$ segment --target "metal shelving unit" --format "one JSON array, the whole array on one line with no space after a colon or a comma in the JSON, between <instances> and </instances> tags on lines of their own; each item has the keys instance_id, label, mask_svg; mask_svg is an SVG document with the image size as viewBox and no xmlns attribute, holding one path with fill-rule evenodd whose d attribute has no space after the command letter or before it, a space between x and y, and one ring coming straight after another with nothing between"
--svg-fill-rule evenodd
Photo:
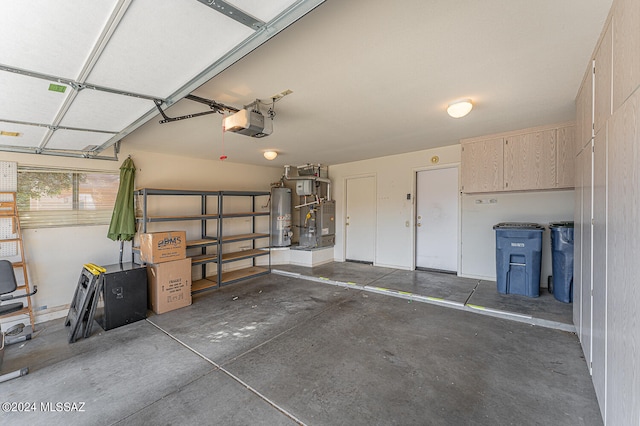
<instances>
[{"instance_id":1,"label":"metal shelving unit","mask_svg":"<svg viewBox=\"0 0 640 426\"><path fill-rule=\"evenodd\" d=\"M234 283L250 278L271 273L271 267L269 243L268 222L269 211L258 211L256 202L258 197L267 197L271 194L267 191L208 191L143 188L135 191L136 198L141 204L139 208L141 215L135 219L140 224L139 232L148 233L148 224L156 222L201 221L201 238L187 241L187 249L199 249L201 254L189 255L193 266L201 266L200 279L192 281L192 294ZM149 200L151 196L188 196L200 198L200 214L172 215L148 215ZM239 234L225 234L225 219L251 218L250 232ZM240 212L226 212L224 200L237 197L250 197L251 210ZM267 216L266 233L256 232L258 228L257 219ZM217 213L207 212L208 200L213 197L217 199ZM238 242L250 242L250 247L237 251L227 248ZM233 262L250 261L251 265L240 268L229 267ZM207 264L216 263L215 274L207 274ZM268 256L268 265L257 265L257 258ZM215 221L215 235L210 235L210 226L210 221ZM265 247L258 247L256 243L262 240L266 241Z\"/></svg>"}]
</instances>

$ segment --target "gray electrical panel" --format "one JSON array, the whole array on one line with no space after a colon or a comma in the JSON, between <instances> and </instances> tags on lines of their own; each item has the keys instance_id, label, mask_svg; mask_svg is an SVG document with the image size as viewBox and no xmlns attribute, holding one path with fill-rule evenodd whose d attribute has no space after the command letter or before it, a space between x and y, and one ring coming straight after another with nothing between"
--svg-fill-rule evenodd
<instances>
[{"instance_id":1,"label":"gray electrical panel","mask_svg":"<svg viewBox=\"0 0 640 426\"><path fill-rule=\"evenodd\" d=\"M312 180L300 180L296 181L296 194L299 196L309 196L314 194L314 181Z\"/></svg>"}]
</instances>

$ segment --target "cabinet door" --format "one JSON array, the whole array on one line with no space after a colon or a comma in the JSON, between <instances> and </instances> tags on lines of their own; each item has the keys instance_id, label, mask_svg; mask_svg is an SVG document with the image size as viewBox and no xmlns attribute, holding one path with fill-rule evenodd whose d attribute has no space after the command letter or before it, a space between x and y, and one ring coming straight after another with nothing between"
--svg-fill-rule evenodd
<instances>
[{"instance_id":1,"label":"cabinet door","mask_svg":"<svg viewBox=\"0 0 640 426\"><path fill-rule=\"evenodd\" d=\"M640 24L640 2L636 0L617 0L614 5L613 26L613 110L616 111L640 84Z\"/></svg>"},{"instance_id":2,"label":"cabinet door","mask_svg":"<svg viewBox=\"0 0 640 426\"><path fill-rule=\"evenodd\" d=\"M494 192L503 190L503 138L497 138L488 140L466 143L462 147L462 191L466 193L483 192Z\"/></svg>"},{"instance_id":3,"label":"cabinet door","mask_svg":"<svg viewBox=\"0 0 640 426\"><path fill-rule=\"evenodd\" d=\"M593 150L591 142L582 152L580 156L582 172L582 200L581 239L582 248L581 253L582 261L581 282L582 280L581 300L573 302L581 304L581 322L579 335L586 361L591 373L592 349L592 257L592 228L593 162Z\"/></svg>"},{"instance_id":4,"label":"cabinet door","mask_svg":"<svg viewBox=\"0 0 640 426\"><path fill-rule=\"evenodd\" d=\"M556 188L569 188L574 187L575 175L575 156L574 152L575 136L575 126L568 126L570 127L559 128L556 135L557 139L557 168L556 166L557 175Z\"/></svg>"},{"instance_id":5,"label":"cabinet door","mask_svg":"<svg viewBox=\"0 0 640 426\"><path fill-rule=\"evenodd\" d=\"M529 190L555 188L556 184L556 129L513 136L505 140L504 153L504 190Z\"/></svg>"},{"instance_id":6,"label":"cabinet door","mask_svg":"<svg viewBox=\"0 0 640 426\"><path fill-rule=\"evenodd\" d=\"M640 407L637 396L640 395L640 382L638 378L638 371L640 348L640 319L638 311L640 266L638 255L640 251L640 211L639 207L640 193L640 151L638 147L640 139L640 91L636 90L613 115L608 129L607 176L607 320L607 361L606 378L607 388L606 417L607 425L637 424L640 417Z\"/></svg>"},{"instance_id":7,"label":"cabinet door","mask_svg":"<svg viewBox=\"0 0 640 426\"><path fill-rule=\"evenodd\" d=\"M597 134L603 127L611 114L611 97L612 59L612 38L611 25L608 25L595 56L594 93L594 134Z\"/></svg>"},{"instance_id":8,"label":"cabinet door","mask_svg":"<svg viewBox=\"0 0 640 426\"><path fill-rule=\"evenodd\" d=\"M589 65L582 85L576 99L576 137L575 152L577 156L584 146L591 141L593 134L593 62L589 60Z\"/></svg>"},{"instance_id":9,"label":"cabinet door","mask_svg":"<svg viewBox=\"0 0 640 426\"><path fill-rule=\"evenodd\" d=\"M593 309L592 324L592 349L593 383L602 414L606 413L604 403L606 399L605 391L606 377L606 346L607 334L606 325L607 267L607 214L606 210L607 204L607 132L608 128L606 124L596 135L594 139L593 170L593 209L592 280L593 294L592 303Z\"/></svg>"},{"instance_id":10,"label":"cabinet door","mask_svg":"<svg viewBox=\"0 0 640 426\"><path fill-rule=\"evenodd\" d=\"M582 250L582 208L583 204L582 159L582 150L576 158L575 163L574 220L574 267L573 290L573 320L578 336L581 336L582 312L582 306L580 302L582 297L582 263L583 259Z\"/></svg>"}]
</instances>

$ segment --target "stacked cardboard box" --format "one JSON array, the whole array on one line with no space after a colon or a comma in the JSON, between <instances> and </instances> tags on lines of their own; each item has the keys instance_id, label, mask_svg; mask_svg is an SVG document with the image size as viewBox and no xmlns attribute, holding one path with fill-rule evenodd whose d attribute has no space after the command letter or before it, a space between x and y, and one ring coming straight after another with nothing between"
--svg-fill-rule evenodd
<instances>
[{"instance_id":1,"label":"stacked cardboard box","mask_svg":"<svg viewBox=\"0 0 640 426\"><path fill-rule=\"evenodd\" d=\"M151 264L157 264L174 260L186 259L186 231L171 231L169 232L158 232L141 234L140 239L140 257L143 262Z\"/></svg>"},{"instance_id":2,"label":"stacked cardboard box","mask_svg":"<svg viewBox=\"0 0 640 426\"><path fill-rule=\"evenodd\" d=\"M186 258L186 233L182 231L173 231L169 232L160 232L141 234L140 256L142 261L148 263L147 268L149 291L149 304L154 313L159 314L171 311L191 304L191 259Z\"/></svg>"}]
</instances>

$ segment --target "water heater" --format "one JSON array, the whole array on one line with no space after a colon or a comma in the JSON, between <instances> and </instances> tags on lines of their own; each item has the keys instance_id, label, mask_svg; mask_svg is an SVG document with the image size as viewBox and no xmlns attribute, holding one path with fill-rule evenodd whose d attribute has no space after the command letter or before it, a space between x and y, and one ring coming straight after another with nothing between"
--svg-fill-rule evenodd
<instances>
[{"instance_id":1,"label":"water heater","mask_svg":"<svg viewBox=\"0 0 640 426\"><path fill-rule=\"evenodd\" d=\"M291 245L292 227L292 221L291 210L292 206L291 195L291 189L282 187L273 187L271 191L271 234L270 238L271 242L271 247L287 247Z\"/></svg>"}]
</instances>

